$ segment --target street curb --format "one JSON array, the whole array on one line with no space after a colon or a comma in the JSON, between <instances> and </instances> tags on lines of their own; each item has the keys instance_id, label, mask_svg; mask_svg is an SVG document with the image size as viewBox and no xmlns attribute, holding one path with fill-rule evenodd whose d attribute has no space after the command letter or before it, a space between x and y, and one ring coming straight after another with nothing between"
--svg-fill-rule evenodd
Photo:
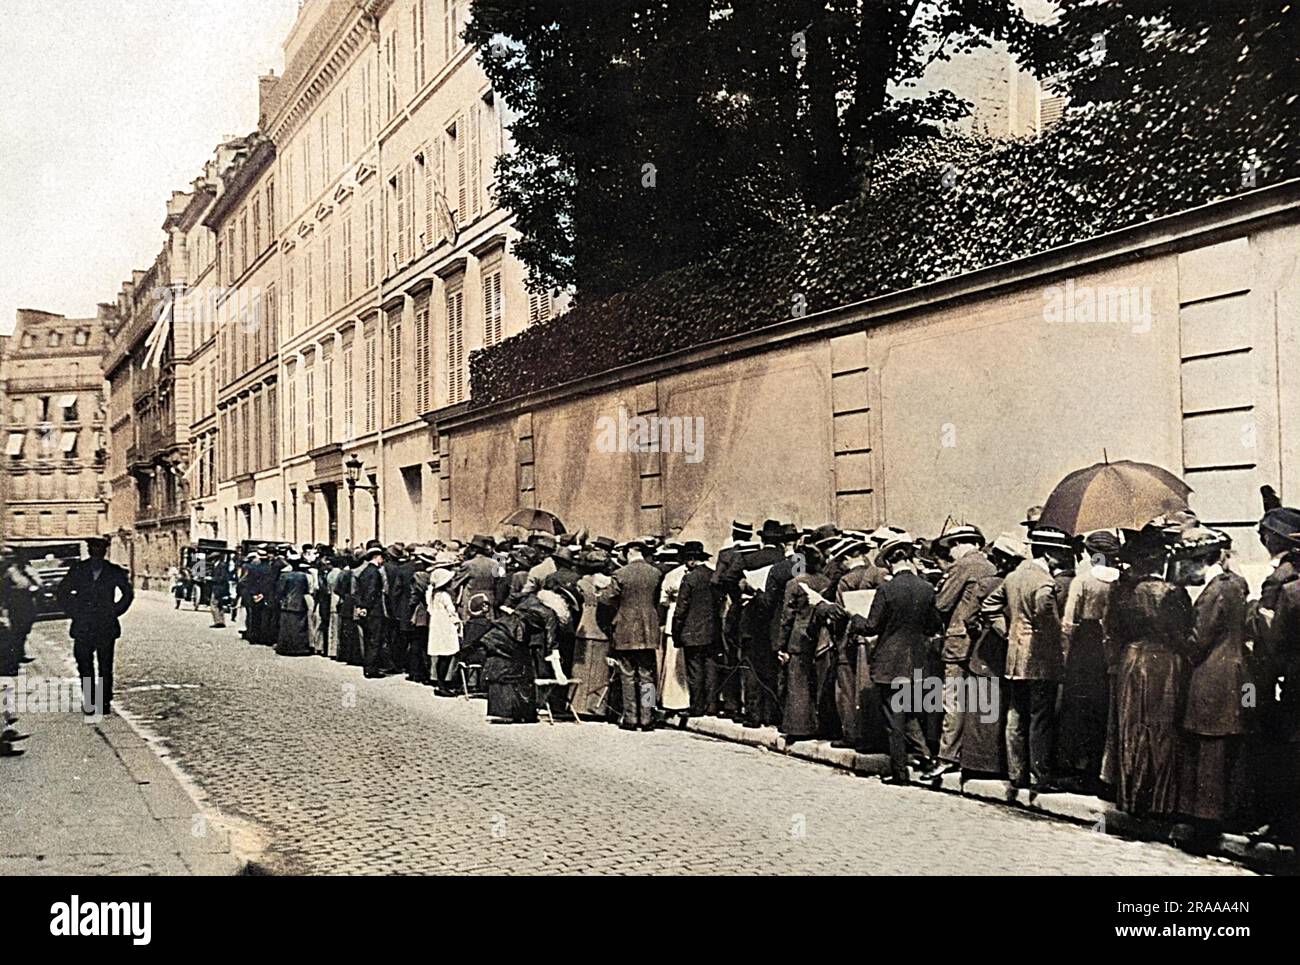
<instances>
[{"instance_id":1,"label":"street curb","mask_svg":"<svg viewBox=\"0 0 1300 965\"><path fill-rule=\"evenodd\" d=\"M92 726L139 784L148 808L177 845L178 856L193 874L203 876L233 876L263 873L260 862L263 852L259 833L247 823L223 814L166 750L163 740L121 705L124 700L119 696L111 714L105 716ZM188 802L183 809L170 808L168 778ZM65 671L75 677L76 668L71 655L64 655ZM194 835L195 816L201 816L204 822L202 835ZM214 847L202 847L210 836L216 842Z\"/></svg>"},{"instance_id":2,"label":"street curb","mask_svg":"<svg viewBox=\"0 0 1300 965\"><path fill-rule=\"evenodd\" d=\"M963 779L955 773L927 782L913 780L913 786L926 791L952 794L1069 822L1123 838L1161 843L1177 847L1180 825L1165 821L1132 816L1099 798L1075 793L1035 794L999 779ZM749 728L725 718L689 718L685 730L712 738L750 746L830 766L864 776L883 776L889 772L889 758L883 754L865 754L849 748L838 748L823 740L787 741L774 726ZM1275 874L1297 874L1296 855L1293 848L1269 843L1254 843L1242 834L1221 834L1205 854L1238 862L1257 870Z\"/></svg>"}]
</instances>

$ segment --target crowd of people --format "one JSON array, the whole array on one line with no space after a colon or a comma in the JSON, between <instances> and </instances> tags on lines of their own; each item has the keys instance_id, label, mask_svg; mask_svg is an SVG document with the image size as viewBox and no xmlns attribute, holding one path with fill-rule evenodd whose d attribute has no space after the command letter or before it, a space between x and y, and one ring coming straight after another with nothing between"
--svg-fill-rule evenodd
<instances>
[{"instance_id":1,"label":"crowd of people","mask_svg":"<svg viewBox=\"0 0 1300 965\"><path fill-rule=\"evenodd\" d=\"M286 656L321 656L359 666L367 678L399 673L443 696L486 696L488 716L500 722L536 722L540 709L645 731L707 715L729 718L749 727L775 726L790 740L817 739L888 756L890 782L933 781L950 772L1001 777L1036 794L1068 789L1103 795L1128 813L1189 821L1201 837L1230 827L1294 844L1300 827L1300 685L1300 531L1300 510L1268 504L1257 531L1273 567L1256 596L1238 570L1229 537L1186 512L1156 519L1141 528L1071 534L1042 524L1035 506L1019 532L987 539L976 525L954 525L928 540L889 525L867 532L766 521L759 527L737 521L716 556L698 541L546 534L410 546L372 541L358 550L262 543L240 560L210 553L202 573L215 627L242 611L244 638ZM92 564L66 601L100 592ZM23 573L5 568L6 599L23 586ZM130 605L129 584L102 608L120 612Z\"/></svg>"}]
</instances>

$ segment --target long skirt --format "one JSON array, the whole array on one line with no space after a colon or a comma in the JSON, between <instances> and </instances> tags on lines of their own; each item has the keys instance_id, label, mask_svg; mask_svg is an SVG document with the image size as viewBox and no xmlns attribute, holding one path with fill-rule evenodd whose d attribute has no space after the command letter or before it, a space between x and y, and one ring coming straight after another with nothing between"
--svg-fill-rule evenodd
<instances>
[{"instance_id":1,"label":"long skirt","mask_svg":"<svg viewBox=\"0 0 1300 965\"><path fill-rule=\"evenodd\" d=\"M785 665L785 680L783 714L780 729L788 738L795 739L811 738L819 733L816 701L818 686L815 657L810 653L792 653Z\"/></svg>"},{"instance_id":2,"label":"long skirt","mask_svg":"<svg viewBox=\"0 0 1300 965\"><path fill-rule=\"evenodd\" d=\"M519 681L491 682L487 684L487 716L515 722L525 722L529 723L537 721L536 690L532 680Z\"/></svg>"},{"instance_id":3,"label":"long skirt","mask_svg":"<svg viewBox=\"0 0 1300 965\"><path fill-rule=\"evenodd\" d=\"M278 640L275 651L281 655L292 656L311 655L308 633L308 616L306 612L292 611L281 611Z\"/></svg>"},{"instance_id":4,"label":"long skirt","mask_svg":"<svg viewBox=\"0 0 1300 965\"><path fill-rule=\"evenodd\" d=\"M341 645L340 626L341 620L338 612L336 608L331 608L329 619L328 636L329 645L333 650L332 656L336 659L341 659Z\"/></svg>"},{"instance_id":5,"label":"long skirt","mask_svg":"<svg viewBox=\"0 0 1300 965\"><path fill-rule=\"evenodd\" d=\"M275 616L276 612L270 604L264 601L259 603L252 603L248 613L248 639L250 643L264 645L274 645L277 641Z\"/></svg>"},{"instance_id":6,"label":"long skirt","mask_svg":"<svg viewBox=\"0 0 1300 965\"><path fill-rule=\"evenodd\" d=\"M576 682L573 694L572 706L577 714L601 717L606 716L609 700L611 669L605 660L609 654L608 640L577 637L575 643L575 651L573 669L571 676Z\"/></svg>"},{"instance_id":7,"label":"long skirt","mask_svg":"<svg viewBox=\"0 0 1300 965\"><path fill-rule=\"evenodd\" d=\"M1094 621L1088 621L1080 626L1073 639L1064 671L1057 739L1057 763L1061 772L1081 774L1091 780L1098 778L1107 736L1108 686L1100 625Z\"/></svg>"},{"instance_id":8,"label":"long skirt","mask_svg":"<svg viewBox=\"0 0 1300 965\"><path fill-rule=\"evenodd\" d=\"M684 711L690 708L690 700L685 655L684 651L675 646L670 635L665 635L659 666L658 687L662 709L672 711Z\"/></svg>"},{"instance_id":9,"label":"long skirt","mask_svg":"<svg viewBox=\"0 0 1300 965\"><path fill-rule=\"evenodd\" d=\"M872 681L865 646L858 646L856 675L859 690L857 702L860 726L858 749L866 753L887 753L889 749L888 733L884 725L885 719L882 702L890 697L886 688L880 688Z\"/></svg>"},{"instance_id":10,"label":"long skirt","mask_svg":"<svg viewBox=\"0 0 1300 965\"><path fill-rule=\"evenodd\" d=\"M1009 689L1008 682L1002 678L984 678L991 704L983 712L977 707L964 709L960 762L963 772L1001 776L1007 775L1006 742L1006 730Z\"/></svg>"},{"instance_id":11,"label":"long skirt","mask_svg":"<svg viewBox=\"0 0 1300 965\"><path fill-rule=\"evenodd\" d=\"M309 609L307 613L307 625L309 645L312 652L320 654L325 654L324 622L321 617L319 606L309 604Z\"/></svg>"},{"instance_id":12,"label":"long skirt","mask_svg":"<svg viewBox=\"0 0 1300 965\"><path fill-rule=\"evenodd\" d=\"M1252 808L1245 735L1209 736L1183 733L1180 775L1179 811L1195 819L1237 826L1247 823Z\"/></svg>"},{"instance_id":13,"label":"long skirt","mask_svg":"<svg viewBox=\"0 0 1300 965\"><path fill-rule=\"evenodd\" d=\"M1140 641L1127 646L1116 677L1118 714L1119 782L1116 801L1121 810L1137 816L1173 814L1178 808L1180 749L1180 687L1183 662L1178 654L1156 643Z\"/></svg>"},{"instance_id":14,"label":"long skirt","mask_svg":"<svg viewBox=\"0 0 1300 965\"><path fill-rule=\"evenodd\" d=\"M338 659L354 666L361 666L364 662L359 628L357 622L351 618L342 617L339 621L339 631L337 655Z\"/></svg>"}]
</instances>

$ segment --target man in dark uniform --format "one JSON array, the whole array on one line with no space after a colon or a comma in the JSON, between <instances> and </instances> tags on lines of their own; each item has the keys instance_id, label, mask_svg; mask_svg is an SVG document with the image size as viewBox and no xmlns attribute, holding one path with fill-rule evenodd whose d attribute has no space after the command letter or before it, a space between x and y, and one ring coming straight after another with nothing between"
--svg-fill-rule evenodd
<instances>
[{"instance_id":1,"label":"man in dark uniform","mask_svg":"<svg viewBox=\"0 0 1300 965\"><path fill-rule=\"evenodd\" d=\"M362 637L364 676L370 678L382 676L383 647L385 610L387 605L386 578L384 567L386 553L382 545L372 540L367 546L365 563L356 572L353 582L354 616Z\"/></svg>"},{"instance_id":2,"label":"man in dark uniform","mask_svg":"<svg viewBox=\"0 0 1300 965\"><path fill-rule=\"evenodd\" d=\"M83 689L83 709L86 714L110 713L113 693L113 667L115 644L121 632L119 619L130 607L134 594L127 571L105 559L109 543L107 538L98 537L86 540L88 557L73 564L57 589L57 596L62 610L71 618L70 635L74 642L73 651Z\"/></svg>"}]
</instances>

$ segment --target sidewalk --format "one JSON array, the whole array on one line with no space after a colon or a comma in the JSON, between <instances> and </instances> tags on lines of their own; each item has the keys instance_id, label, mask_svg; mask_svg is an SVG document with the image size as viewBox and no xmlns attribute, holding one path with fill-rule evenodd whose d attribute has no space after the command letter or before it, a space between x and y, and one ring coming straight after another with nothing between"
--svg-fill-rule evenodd
<instances>
[{"instance_id":1,"label":"sidewalk","mask_svg":"<svg viewBox=\"0 0 1300 965\"><path fill-rule=\"evenodd\" d=\"M918 792L952 793L1093 827L1094 831L1147 841L1172 843L1177 825L1162 820L1134 818L1101 798L1073 793L1038 795L1011 787L1008 781L987 779L962 781L960 774L949 774L933 782L915 782ZM774 727L749 728L728 719L708 717L689 719L686 730L719 739L744 744L838 768L865 776L881 776L889 771L888 755L860 753L851 749L832 747L828 740L787 742ZM1295 853L1291 847L1253 843L1241 834L1222 834L1208 853L1267 872L1293 875L1297 870Z\"/></svg>"},{"instance_id":2,"label":"sidewalk","mask_svg":"<svg viewBox=\"0 0 1300 965\"><path fill-rule=\"evenodd\" d=\"M245 865L233 850L229 823L204 806L131 721L115 713L92 724L74 712L24 712L16 728L32 736L18 745L27 751L20 757L0 759L0 873L19 875L226 875L239 873ZM63 623L38 623L27 646L35 661L24 666L26 679L75 677Z\"/></svg>"}]
</instances>

